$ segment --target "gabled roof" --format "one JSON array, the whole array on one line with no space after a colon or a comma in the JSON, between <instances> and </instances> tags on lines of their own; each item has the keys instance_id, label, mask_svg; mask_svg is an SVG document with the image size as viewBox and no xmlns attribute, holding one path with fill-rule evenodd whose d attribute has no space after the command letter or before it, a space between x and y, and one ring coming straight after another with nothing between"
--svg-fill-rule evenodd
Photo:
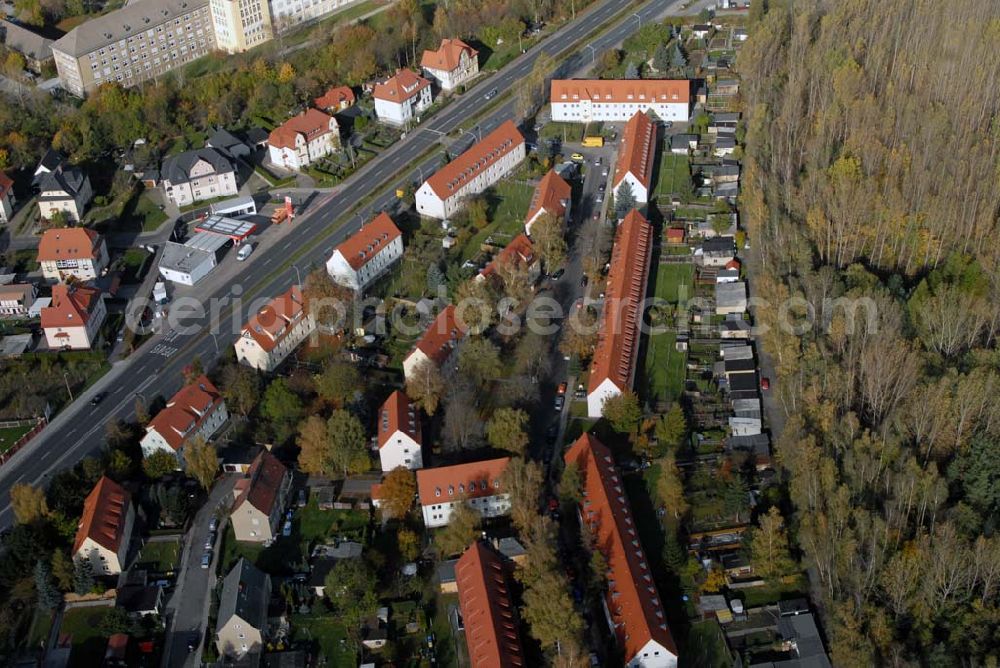
<instances>
[{"instance_id":1,"label":"gabled roof","mask_svg":"<svg viewBox=\"0 0 1000 668\"><path fill-rule=\"evenodd\" d=\"M43 61L53 57L51 46L53 41L21 26L5 20L0 20L0 40L7 48L20 53L29 58L39 61Z\"/></svg>"},{"instance_id":2,"label":"gabled roof","mask_svg":"<svg viewBox=\"0 0 1000 668\"><path fill-rule=\"evenodd\" d=\"M629 663L649 641L653 640L676 655L677 649L667 624L665 611L657 592L652 572L646 560L621 480L614 468L611 451L591 434L585 433L569 448L564 458L567 463L575 462L583 481L583 499L579 506L584 525L589 527L606 559L608 590L605 598L619 642L623 648L625 663Z\"/></svg>"},{"instance_id":3,"label":"gabled roof","mask_svg":"<svg viewBox=\"0 0 1000 668\"><path fill-rule=\"evenodd\" d=\"M356 100L353 90L348 86L332 87L323 95L314 99L314 104L317 108L325 110L332 109L340 109L342 105L346 103L349 106L354 104Z\"/></svg>"},{"instance_id":4,"label":"gabled roof","mask_svg":"<svg viewBox=\"0 0 1000 668\"><path fill-rule=\"evenodd\" d=\"M94 287L61 284L57 284L52 287L51 305L40 309L41 325L43 329L56 328L84 327L89 320L94 310L100 301L102 294L100 290Z\"/></svg>"},{"instance_id":5,"label":"gabled roof","mask_svg":"<svg viewBox=\"0 0 1000 668\"><path fill-rule=\"evenodd\" d=\"M225 577L219 601L216 631L221 630L230 620L235 615L254 628L259 630L263 628L267 618L269 592L268 575L257 568L243 556Z\"/></svg>"},{"instance_id":6,"label":"gabled roof","mask_svg":"<svg viewBox=\"0 0 1000 668\"><path fill-rule=\"evenodd\" d=\"M462 52L467 53L469 58L476 58L478 51L459 39L443 39L437 51L428 50L424 51L421 62L421 67L434 70L445 71L452 71L460 65Z\"/></svg>"},{"instance_id":7,"label":"gabled roof","mask_svg":"<svg viewBox=\"0 0 1000 668\"><path fill-rule=\"evenodd\" d=\"M102 476L85 500L73 547L74 556L88 537L102 547L117 553L123 541L129 538L125 535L127 514L130 495L123 487L106 476Z\"/></svg>"},{"instance_id":8,"label":"gabled roof","mask_svg":"<svg viewBox=\"0 0 1000 668\"><path fill-rule=\"evenodd\" d=\"M416 471L418 493L421 505L428 505L459 500L463 498L477 498L506 493L500 479L510 460L510 456L496 459L427 469L420 469Z\"/></svg>"},{"instance_id":9,"label":"gabled roof","mask_svg":"<svg viewBox=\"0 0 1000 668\"><path fill-rule=\"evenodd\" d=\"M187 182L191 180L190 172L198 163L203 161L209 164L217 175L236 171L231 161L219 150L226 147L221 146L211 147L186 151L168 158L163 161L160 175L162 180L168 181L172 184L178 184ZM214 139L221 140L224 138L213 135Z\"/></svg>"},{"instance_id":10,"label":"gabled roof","mask_svg":"<svg viewBox=\"0 0 1000 668\"><path fill-rule=\"evenodd\" d=\"M512 121L508 120L432 175L426 182L440 199L445 200L454 195L467 183L475 179L477 175L487 169L518 146L524 144L524 138Z\"/></svg>"},{"instance_id":11,"label":"gabled roof","mask_svg":"<svg viewBox=\"0 0 1000 668\"><path fill-rule=\"evenodd\" d=\"M65 192L69 196L75 198L83 188L87 178L86 174L79 168L74 166L63 166L41 176L39 183L41 198L61 198L61 195L48 195L47 193Z\"/></svg>"},{"instance_id":12,"label":"gabled roof","mask_svg":"<svg viewBox=\"0 0 1000 668\"><path fill-rule=\"evenodd\" d=\"M623 180L627 174L631 174L649 190L651 186L656 148L656 126L644 112L637 112L626 124L624 129L614 179L614 187L618 186Z\"/></svg>"},{"instance_id":13,"label":"gabled roof","mask_svg":"<svg viewBox=\"0 0 1000 668\"><path fill-rule=\"evenodd\" d=\"M406 394L396 389L382 405L378 414L377 435L379 448L385 446L397 431L401 431L410 437L418 444L422 444L420 417L417 407L412 404Z\"/></svg>"},{"instance_id":14,"label":"gabled roof","mask_svg":"<svg viewBox=\"0 0 1000 668\"><path fill-rule=\"evenodd\" d=\"M305 314L303 295L298 285L293 285L288 290L272 300L255 314L243 328L241 335L245 336L249 335L264 351L269 352L275 348L292 330Z\"/></svg>"},{"instance_id":15,"label":"gabled roof","mask_svg":"<svg viewBox=\"0 0 1000 668\"><path fill-rule=\"evenodd\" d=\"M498 555L481 541L475 541L458 560L455 566L455 577L465 630L470 663L473 668L515 668L525 665L518 629L516 610L510 588L509 572Z\"/></svg>"},{"instance_id":16,"label":"gabled roof","mask_svg":"<svg viewBox=\"0 0 1000 668\"><path fill-rule=\"evenodd\" d=\"M401 103L418 95L422 90L430 85L430 81L407 68L402 68L392 77L374 87L373 94L374 98L397 103Z\"/></svg>"},{"instance_id":17,"label":"gabled roof","mask_svg":"<svg viewBox=\"0 0 1000 668\"><path fill-rule=\"evenodd\" d=\"M560 220L565 214L566 204L571 199L571 186L553 168L544 176L536 187L526 217L526 221L532 221L542 210Z\"/></svg>"},{"instance_id":18,"label":"gabled roof","mask_svg":"<svg viewBox=\"0 0 1000 668\"><path fill-rule=\"evenodd\" d=\"M638 351L642 302L645 296L652 241L652 229L644 217L633 208L619 226L614 244L607 281L606 298L600 331L591 366L588 391L593 392L608 378L622 391L630 387L633 379Z\"/></svg>"},{"instance_id":19,"label":"gabled roof","mask_svg":"<svg viewBox=\"0 0 1000 668\"><path fill-rule=\"evenodd\" d=\"M647 103L651 104L688 103L690 99L690 82L686 80L615 80L593 79L563 80L553 79L550 84L551 103L570 102L582 100L590 100L595 103L609 104L614 103Z\"/></svg>"},{"instance_id":20,"label":"gabled roof","mask_svg":"<svg viewBox=\"0 0 1000 668\"><path fill-rule=\"evenodd\" d=\"M247 474L247 482L234 504L234 508L238 509L245 501L265 515L270 515L275 503L279 501L281 487L288 470L279 460L267 451L262 451L251 464Z\"/></svg>"},{"instance_id":21,"label":"gabled roof","mask_svg":"<svg viewBox=\"0 0 1000 668\"><path fill-rule=\"evenodd\" d=\"M319 110L310 108L304 112L293 117L286 121L271 132L268 139L270 145L279 148L296 148L296 136L302 136L305 142L309 142L320 136L331 132L330 123L333 118L329 115ZM334 127L337 127L334 120Z\"/></svg>"},{"instance_id":22,"label":"gabled roof","mask_svg":"<svg viewBox=\"0 0 1000 668\"><path fill-rule=\"evenodd\" d=\"M249 148L245 142L224 128L218 128L211 134L206 142L206 146L217 150L226 155L231 155L231 149L239 147Z\"/></svg>"},{"instance_id":23,"label":"gabled roof","mask_svg":"<svg viewBox=\"0 0 1000 668\"><path fill-rule=\"evenodd\" d=\"M438 366L444 363L454 349L457 342L465 337L465 328L458 322L456 307L450 303L440 312L415 345L414 350L420 350Z\"/></svg>"},{"instance_id":24,"label":"gabled roof","mask_svg":"<svg viewBox=\"0 0 1000 668\"><path fill-rule=\"evenodd\" d=\"M485 277L494 274L499 266L508 265L529 267L536 262L536 254L533 245L528 236L522 233L517 236L492 259L480 273Z\"/></svg>"},{"instance_id":25,"label":"gabled roof","mask_svg":"<svg viewBox=\"0 0 1000 668\"><path fill-rule=\"evenodd\" d=\"M381 212L376 218L349 237L336 248L354 270L359 270L385 247L401 235L400 231L388 214Z\"/></svg>"},{"instance_id":26,"label":"gabled roof","mask_svg":"<svg viewBox=\"0 0 1000 668\"><path fill-rule=\"evenodd\" d=\"M212 384L206 376L202 375L176 393L162 410L152 419L147 427L147 432L155 430L175 451L182 447L187 436L197 429L200 425L223 401L218 389Z\"/></svg>"}]
</instances>

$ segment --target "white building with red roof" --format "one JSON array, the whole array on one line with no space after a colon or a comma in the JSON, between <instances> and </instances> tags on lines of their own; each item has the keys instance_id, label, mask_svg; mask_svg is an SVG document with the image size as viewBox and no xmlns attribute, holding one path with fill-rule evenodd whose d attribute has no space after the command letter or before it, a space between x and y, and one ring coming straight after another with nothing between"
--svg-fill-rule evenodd
<instances>
[{"instance_id":1,"label":"white building with red roof","mask_svg":"<svg viewBox=\"0 0 1000 668\"><path fill-rule=\"evenodd\" d=\"M625 121L637 113L654 112L660 121L683 122L689 121L691 104L690 95L690 82L686 80L605 80L583 79L563 80L553 79L550 88L552 121L583 123Z\"/></svg>"},{"instance_id":2,"label":"white building with red roof","mask_svg":"<svg viewBox=\"0 0 1000 668\"><path fill-rule=\"evenodd\" d=\"M512 571L497 552L483 542L476 540L455 563L455 581L463 620L470 664L472 668L518 668L526 665L519 634L519 623L511 586Z\"/></svg>"},{"instance_id":3,"label":"white building with red roof","mask_svg":"<svg viewBox=\"0 0 1000 668\"><path fill-rule=\"evenodd\" d=\"M286 169L298 171L319 159L336 151L340 146L339 128L336 119L332 116L316 109L309 109L304 112L289 119L270 133L268 140L269 161L273 164Z\"/></svg>"},{"instance_id":4,"label":"white building with red roof","mask_svg":"<svg viewBox=\"0 0 1000 668\"><path fill-rule=\"evenodd\" d=\"M602 604L606 620L624 656L624 665L630 668L676 668L678 659L677 649L666 620L666 612L657 592L653 573L643 551L638 531L625 494L623 481L615 468L611 451L591 434L583 434L566 452L564 460L577 466L582 482L582 498L578 509L581 527L592 535L592 542L601 552L607 566L607 590Z\"/></svg>"},{"instance_id":5,"label":"white building with red roof","mask_svg":"<svg viewBox=\"0 0 1000 668\"><path fill-rule=\"evenodd\" d=\"M652 177L656 156L657 132L655 123L644 112L636 112L625 126L619 150L615 172L612 184L616 199L620 189L625 182L629 183L636 202L642 204L648 202L653 188Z\"/></svg>"},{"instance_id":6,"label":"white building with red roof","mask_svg":"<svg viewBox=\"0 0 1000 668\"><path fill-rule=\"evenodd\" d=\"M13 209L15 202L13 190L13 182L4 172L0 171L0 223L9 223L13 214Z\"/></svg>"},{"instance_id":7,"label":"white building with red roof","mask_svg":"<svg viewBox=\"0 0 1000 668\"><path fill-rule=\"evenodd\" d=\"M219 391L203 374L183 387L167 402L166 407L151 420L140 443L143 453L147 457L158 451L163 451L173 454L178 458L179 468L183 462L183 448L193 439L200 437L207 441L225 424L229 417L226 405Z\"/></svg>"},{"instance_id":8,"label":"white building with red roof","mask_svg":"<svg viewBox=\"0 0 1000 668\"><path fill-rule=\"evenodd\" d=\"M301 289L298 285L294 285L286 291L261 308L244 326L235 344L236 356L239 362L261 371L269 372L274 370L286 359L288 355L316 330L315 318L307 311Z\"/></svg>"},{"instance_id":9,"label":"white building with red roof","mask_svg":"<svg viewBox=\"0 0 1000 668\"><path fill-rule=\"evenodd\" d=\"M437 81L443 90L451 91L466 83L477 76L479 72L478 51L459 39L443 39L437 50L425 50L421 60L421 67L427 75Z\"/></svg>"},{"instance_id":10,"label":"white building with red roof","mask_svg":"<svg viewBox=\"0 0 1000 668\"><path fill-rule=\"evenodd\" d=\"M459 322L455 305L448 304L438 315L425 331L403 362L404 377L411 377L414 371L422 364L432 364L439 368L443 367L453 353L459 342L466 336L466 328Z\"/></svg>"},{"instance_id":11,"label":"white building with red roof","mask_svg":"<svg viewBox=\"0 0 1000 668\"><path fill-rule=\"evenodd\" d=\"M532 225L543 215L548 215L563 223L568 222L570 215L572 190L570 184L563 179L553 168L541 180L534 191L525 220L525 231L530 237Z\"/></svg>"},{"instance_id":12,"label":"white building with red roof","mask_svg":"<svg viewBox=\"0 0 1000 668\"><path fill-rule=\"evenodd\" d=\"M58 284L53 286L50 305L41 309L41 326L45 334L47 345L52 349L90 349L95 342L107 314L102 292L96 288L79 285Z\"/></svg>"},{"instance_id":13,"label":"white building with red roof","mask_svg":"<svg viewBox=\"0 0 1000 668\"><path fill-rule=\"evenodd\" d=\"M402 234L388 214L382 212L373 220L365 225L335 248L326 265L328 273L333 281L359 293L387 272L403 256L403 245Z\"/></svg>"},{"instance_id":14,"label":"white building with red roof","mask_svg":"<svg viewBox=\"0 0 1000 668\"><path fill-rule=\"evenodd\" d=\"M431 82L407 68L402 68L393 76L384 82L376 85L373 91L376 115L379 121L396 126L403 126L413 122L419 122L419 114L431 106L433 100Z\"/></svg>"},{"instance_id":15,"label":"white building with red roof","mask_svg":"<svg viewBox=\"0 0 1000 668\"><path fill-rule=\"evenodd\" d=\"M510 513L510 497L500 479L510 461L510 457L489 460L420 470L416 472L418 494L425 526L431 528L446 526L450 521L451 513L457 504L466 503L485 518L503 516Z\"/></svg>"},{"instance_id":16,"label":"white building with red roof","mask_svg":"<svg viewBox=\"0 0 1000 668\"><path fill-rule=\"evenodd\" d=\"M287 502L292 480L289 470L275 457L269 452L263 450L253 461L245 478L238 480L234 488L235 501L230 516L236 540L245 542L268 543L278 536L280 522Z\"/></svg>"},{"instance_id":17,"label":"white building with red roof","mask_svg":"<svg viewBox=\"0 0 1000 668\"><path fill-rule=\"evenodd\" d=\"M79 281L88 281L97 278L108 264L108 252L103 238L96 231L82 227L48 229L43 233L39 242L37 258L45 279L63 282L72 279Z\"/></svg>"},{"instance_id":18,"label":"white building with red roof","mask_svg":"<svg viewBox=\"0 0 1000 668\"><path fill-rule=\"evenodd\" d=\"M525 139L513 122L508 120L436 172L421 185L415 196L417 210L421 215L441 219L449 218L461 208L467 198L479 194L509 174L525 159L526 153Z\"/></svg>"},{"instance_id":19,"label":"white building with red roof","mask_svg":"<svg viewBox=\"0 0 1000 668\"><path fill-rule=\"evenodd\" d=\"M522 233L518 235L493 258L480 272L475 278L476 281L485 281L491 277L504 281L506 277L512 275L516 272L523 272L524 277L529 284L534 285L541 273L541 266L540 259L527 235Z\"/></svg>"},{"instance_id":20,"label":"white building with red roof","mask_svg":"<svg viewBox=\"0 0 1000 668\"><path fill-rule=\"evenodd\" d=\"M328 113L335 113L346 109L354 105L356 101L356 97L352 89L348 86L336 86L331 88L323 95L314 99L314 105L315 107Z\"/></svg>"},{"instance_id":21,"label":"white building with red roof","mask_svg":"<svg viewBox=\"0 0 1000 668\"><path fill-rule=\"evenodd\" d=\"M604 403L610 398L621 394L632 387L636 370L643 306L648 278L652 247L652 228L643 216L634 209L623 219L617 230L608 273L604 311L590 370L587 399L589 418L602 417Z\"/></svg>"},{"instance_id":22,"label":"white building with red roof","mask_svg":"<svg viewBox=\"0 0 1000 668\"><path fill-rule=\"evenodd\" d=\"M393 392L380 408L377 418L377 441L382 472L386 472L402 467L413 470L422 468L422 442L420 416L417 407L412 404L406 394L398 390Z\"/></svg>"},{"instance_id":23,"label":"white building with red roof","mask_svg":"<svg viewBox=\"0 0 1000 668\"><path fill-rule=\"evenodd\" d=\"M96 575L114 575L122 572L127 554L135 515L129 494L123 487L106 476L102 476L85 500L72 551L74 562L89 560Z\"/></svg>"}]
</instances>

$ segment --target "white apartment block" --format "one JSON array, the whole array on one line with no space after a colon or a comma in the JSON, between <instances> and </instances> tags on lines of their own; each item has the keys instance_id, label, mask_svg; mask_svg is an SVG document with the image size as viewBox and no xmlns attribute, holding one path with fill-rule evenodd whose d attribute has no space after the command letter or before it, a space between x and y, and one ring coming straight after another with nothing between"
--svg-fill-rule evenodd
<instances>
[{"instance_id":1,"label":"white apartment block","mask_svg":"<svg viewBox=\"0 0 1000 668\"><path fill-rule=\"evenodd\" d=\"M550 91L552 121L589 123L600 122L626 121L638 112L646 113L652 110L660 121L687 122L690 116L690 82L686 80L552 80Z\"/></svg>"},{"instance_id":2,"label":"white apartment block","mask_svg":"<svg viewBox=\"0 0 1000 668\"><path fill-rule=\"evenodd\" d=\"M326 264L327 270L333 281L359 293L388 271L397 262L402 258L403 252L402 234L388 215L383 211L372 221L336 247Z\"/></svg>"},{"instance_id":3,"label":"white apartment block","mask_svg":"<svg viewBox=\"0 0 1000 668\"><path fill-rule=\"evenodd\" d=\"M210 8L213 21L217 48L231 54L240 53L272 39L273 35L270 11L268 0L210 0Z\"/></svg>"},{"instance_id":4,"label":"white apartment block","mask_svg":"<svg viewBox=\"0 0 1000 668\"><path fill-rule=\"evenodd\" d=\"M101 326L107 316L107 312L102 293L99 289L87 286L59 284L53 286L51 304L40 311L40 323L45 335L48 348L55 350L79 350L90 349L96 341Z\"/></svg>"},{"instance_id":5,"label":"white apartment block","mask_svg":"<svg viewBox=\"0 0 1000 668\"><path fill-rule=\"evenodd\" d=\"M452 510L460 503L466 503L485 518L507 515L510 511L509 495L500 480L509 462L509 457L429 469L419 469L416 474L418 492L424 522L427 529L449 525Z\"/></svg>"},{"instance_id":6,"label":"white apartment block","mask_svg":"<svg viewBox=\"0 0 1000 668\"><path fill-rule=\"evenodd\" d=\"M437 81L441 88L447 92L455 89L476 77L479 73L478 56L478 51L459 39L444 39L437 50L425 50L422 57L421 66L427 75Z\"/></svg>"},{"instance_id":7,"label":"white apartment block","mask_svg":"<svg viewBox=\"0 0 1000 668\"><path fill-rule=\"evenodd\" d=\"M235 346L237 361L260 371L270 372L277 368L284 360L294 350L316 330L315 318L306 310L301 290L298 285L293 285L290 289L273 300L254 315L243 328Z\"/></svg>"},{"instance_id":8,"label":"white apartment block","mask_svg":"<svg viewBox=\"0 0 1000 668\"><path fill-rule=\"evenodd\" d=\"M214 148L204 148L185 152L170 157L163 161L161 172L161 183L166 197L180 207L186 206L199 201L238 194L235 166L229 159Z\"/></svg>"},{"instance_id":9,"label":"white apartment block","mask_svg":"<svg viewBox=\"0 0 1000 668\"><path fill-rule=\"evenodd\" d=\"M271 20L275 32L284 32L298 25L318 20L334 12L362 1L363 0L270 0Z\"/></svg>"},{"instance_id":10,"label":"white apartment block","mask_svg":"<svg viewBox=\"0 0 1000 668\"><path fill-rule=\"evenodd\" d=\"M396 126L404 126L411 122L419 121L419 114L431 106L433 100L430 81L407 68L403 68L385 82L375 86L373 93L376 115L379 121Z\"/></svg>"},{"instance_id":11,"label":"white apartment block","mask_svg":"<svg viewBox=\"0 0 1000 668\"><path fill-rule=\"evenodd\" d=\"M644 204L648 202L653 190L652 176L656 158L657 138L657 127L645 112L636 112L625 126L620 145L613 182L613 194L617 198L624 183L628 183L637 204Z\"/></svg>"},{"instance_id":12,"label":"white apartment block","mask_svg":"<svg viewBox=\"0 0 1000 668\"><path fill-rule=\"evenodd\" d=\"M479 194L512 172L526 157L525 139L509 119L438 171L423 183L417 191L415 197L417 209L421 215L441 219L450 218L462 207L466 198Z\"/></svg>"},{"instance_id":13,"label":"white apartment block","mask_svg":"<svg viewBox=\"0 0 1000 668\"><path fill-rule=\"evenodd\" d=\"M393 392L380 408L377 418L377 440L382 471L386 472L402 467L413 470L422 468L422 442L420 416L417 408L402 391L397 390Z\"/></svg>"},{"instance_id":14,"label":"white apartment block","mask_svg":"<svg viewBox=\"0 0 1000 668\"><path fill-rule=\"evenodd\" d=\"M293 117L271 132L268 139L269 159L272 164L286 169L298 171L319 159L339 149L340 145L339 127L334 117L316 109L310 109Z\"/></svg>"},{"instance_id":15,"label":"white apartment block","mask_svg":"<svg viewBox=\"0 0 1000 668\"><path fill-rule=\"evenodd\" d=\"M96 575L115 575L123 571L135 518L135 513L129 493L121 486L103 475L85 499L73 547L72 555L74 562L89 560Z\"/></svg>"}]
</instances>

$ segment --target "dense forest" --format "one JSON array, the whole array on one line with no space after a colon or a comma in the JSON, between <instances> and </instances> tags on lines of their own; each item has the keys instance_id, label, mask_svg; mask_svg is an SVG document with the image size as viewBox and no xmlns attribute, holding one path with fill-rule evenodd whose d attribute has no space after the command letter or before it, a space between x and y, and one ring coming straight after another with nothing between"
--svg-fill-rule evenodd
<instances>
[{"instance_id":1,"label":"dense forest","mask_svg":"<svg viewBox=\"0 0 1000 668\"><path fill-rule=\"evenodd\" d=\"M995 665L1000 654L1000 535L1000 401L996 334L1000 319L1000 271L996 238L1000 183L1000 60L995 55L1000 31L1000 5L975 0L888 2L876 0L772 0L752 5L750 38L739 59L747 118L747 150L742 209L764 269L755 279L754 292L775 306L795 297L796 333L773 326L763 340L780 376L775 391L788 419L777 446L794 506L798 542L818 591L829 645L835 665ZM778 308L760 308L754 313L760 324L778 325Z\"/></svg>"}]
</instances>

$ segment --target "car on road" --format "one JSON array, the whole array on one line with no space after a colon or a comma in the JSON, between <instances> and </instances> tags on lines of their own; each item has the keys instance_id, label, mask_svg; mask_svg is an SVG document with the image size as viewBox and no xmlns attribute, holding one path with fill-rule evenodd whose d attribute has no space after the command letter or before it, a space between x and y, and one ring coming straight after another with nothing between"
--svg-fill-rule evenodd
<instances>
[{"instance_id":1,"label":"car on road","mask_svg":"<svg viewBox=\"0 0 1000 668\"><path fill-rule=\"evenodd\" d=\"M301 489L298 493L297 502L297 506L300 508L307 506L307 494L305 489Z\"/></svg>"},{"instance_id":2,"label":"car on road","mask_svg":"<svg viewBox=\"0 0 1000 668\"><path fill-rule=\"evenodd\" d=\"M560 395L565 395L567 391L567 383L565 382L560 382L557 388L557 394Z\"/></svg>"},{"instance_id":3,"label":"car on road","mask_svg":"<svg viewBox=\"0 0 1000 668\"><path fill-rule=\"evenodd\" d=\"M765 377L761 379L761 387L762 391L768 391L770 388L770 383L769 378Z\"/></svg>"},{"instance_id":4,"label":"car on road","mask_svg":"<svg viewBox=\"0 0 1000 668\"><path fill-rule=\"evenodd\" d=\"M602 193L598 193L595 198L595 202L601 204L599 203L603 203L604 199L604 195Z\"/></svg>"},{"instance_id":5,"label":"car on road","mask_svg":"<svg viewBox=\"0 0 1000 668\"><path fill-rule=\"evenodd\" d=\"M563 276L565 272L565 268L561 268L557 270L550 276L553 281L557 281Z\"/></svg>"},{"instance_id":6,"label":"car on road","mask_svg":"<svg viewBox=\"0 0 1000 668\"><path fill-rule=\"evenodd\" d=\"M603 161L602 156L597 156L594 160L594 165L597 166L601 166Z\"/></svg>"},{"instance_id":7,"label":"car on road","mask_svg":"<svg viewBox=\"0 0 1000 668\"><path fill-rule=\"evenodd\" d=\"M252 243L244 243L240 248L238 252L236 257L238 261L244 261L250 257L254 250L254 247Z\"/></svg>"},{"instance_id":8,"label":"car on road","mask_svg":"<svg viewBox=\"0 0 1000 668\"><path fill-rule=\"evenodd\" d=\"M577 162L582 162L586 159L585 158L581 153L575 152L577 153L574 153L570 156L572 161Z\"/></svg>"},{"instance_id":9,"label":"car on road","mask_svg":"<svg viewBox=\"0 0 1000 668\"><path fill-rule=\"evenodd\" d=\"M202 569L208 569L211 563L212 555L211 550L206 550L203 554L201 560L200 565Z\"/></svg>"},{"instance_id":10,"label":"car on road","mask_svg":"<svg viewBox=\"0 0 1000 668\"><path fill-rule=\"evenodd\" d=\"M609 170L605 167L602 171L602 177L607 177L609 174Z\"/></svg>"},{"instance_id":11,"label":"car on road","mask_svg":"<svg viewBox=\"0 0 1000 668\"><path fill-rule=\"evenodd\" d=\"M560 395L555 398L554 404L554 408L557 412L561 412L563 410L565 403L565 397Z\"/></svg>"},{"instance_id":12,"label":"car on road","mask_svg":"<svg viewBox=\"0 0 1000 668\"><path fill-rule=\"evenodd\" d=\"M282 528L282 535L286 537L290 536L292 529L292 524L291 520L286 520Z\"/></svg>"},{"instance_id":13,"label":"car on road","mask_svg":"<svg viewBox=\"0 0 1000 668\"><path fill-rule=\"evenodd\" d=\"M214 547L215 539L215 533L211 532L207 535L206 540L204 545L205 549L210 550Z\"/></svg>"},{"instance_id":14,"label":"car on road","mask_svg":"<svg viewBox=\"0 0 1000 668\"><path fill-rule=\"evenodd\" d=\"M99 404L108 396L108 392L104 391L99 392L93 396L90 402L91 405L95 406Z\"/></svg>"},{"instance_id":15,"label":"car on road","mask_svg":"<svg viewBox=\"0 0 1000 668\"><path fill-rule=\"evenodd\" d=\"M583 301L584 303L583 297L579 298L575 301L574 306L577 310L583 307Z\"/></svg>"},{"instance_id":16,"label":"car on road","mask_svg":"<svg viewBox=\"0 0 1000 668\"><path fill-rule=\"evenodd\" d=\"M498 93L498 89L494 88L487 93L486 92L485 98L486 100L490 100L495 97Z\"/></svg>"},{"instance_id":17,"label":"car on road","mask_svg":"<svg viewBox=\"0 0 1000 668\"><path fill-rule=\"evenodd\" d=\"M215 532L218 527L218 517L212 517L209 522L208 528L210 532Z\"/></svg>"}]
</instances>

